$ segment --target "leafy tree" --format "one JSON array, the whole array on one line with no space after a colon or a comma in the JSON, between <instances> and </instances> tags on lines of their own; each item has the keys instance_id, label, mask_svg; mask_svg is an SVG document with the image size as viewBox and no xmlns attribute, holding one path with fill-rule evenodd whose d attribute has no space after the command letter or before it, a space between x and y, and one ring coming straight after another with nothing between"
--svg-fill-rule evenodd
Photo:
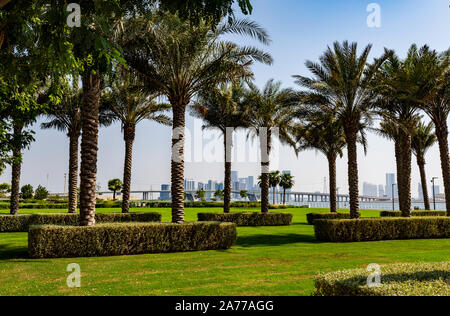
<instances>
[{"instance_id":1,"label":"leafy tree","mask_svg":"<svg viewBox=\"0 0 450 316\"><path fill-rule=\"evenodd\" d=\"M240 193L241 198L245 199L248 198L248 191L246 190L241 190Z\"/></svg>"},{"instance_id":2,"label":"leafy tree","mask_svg":"<svg viewBox=\"0 0 450 316\"><path fill-rule=\"evenodd\" d=\"M368 64L368 59L372 46L368 45L363 49L362 53L358 55L357 44L344 41L343 43L335 42L333 48L329 47L321 57L319 64L308 60L305 65L314 75L314 77L295 76L297 83L308 90L302 93L304 101L308 104L316 105L318 109L336 114L343 127L347 145L348 159L348 175L350 199L350 212L352 218L359 218L359 196L357 150L358 134L362 135L371 122L373 98L371 87L376 72L392 52L387 52L380 58L375 60L373 64Z\"/></svg>"},{"instance_id":3,"label":"leafy tree","mask_svg":"<svg viewBox=\"0 0 450 316\"><path fill-rule=\"evenodd\" d=\"M269 175L269 184L271 188L272 186L273 204L274 206L276 203L276 189L279 184L280 186L281 177L281 175L280 171L271 171Z\"/></svg>"},{"instance_id":4,"label":"leafy tree","mask_svg":"<svg viewBox=\"0 0 450 316\"><path fill-rule=\"evenodd\" d=\"M259 136L260 141L261 163L261 175L260 179L261 193L261 210L264 214L269 211L269 196L270 178L269 172L270 168L270 162L269 157L272 147L272 135L277 128L280 140L292 145L295 142L289 137L286 121L293 108L298 102L297 94L291 89L281 89L281 82L276 82L269 80L261 91L254 84L249 84L250 90L246 95L244 103L248 106L250 115L248 119L249 124L252 128L250 133Z\"/></svg>"},{"instance_id":5,"label":"leafy tree","mask_svg":"<svg viewBox=\"0 0 450 316\"><path fill-rule=\"evenodd\" d=\"M200 199L202 200L200 201L205 201L205 198L206 194L204 189L203 188L199 190L196 193L197 197Z\"/></svg>"},{"instance_id":6,"label":"leafy tree","mask_svg":"<svg viewBox=\"0 0 450 316\"><path fill-rule=\"evenodd\" d=\"M131 183L132 161L133 142L134 144L136 126L143 120L151 120L160 124L167 125L171 125L172 120L163 113L170 109L170 105L166 104L162 104L155 101L156 97L158 97L158 93L150 94L143 90L132 72L123 72L117 77L121 78L111 84L110 89L103 97L102 104L112 112L113 118L121 122L125 145L124 173L123 174L123 191L122 212L128 214L129 210Z\"/></svg>"},{"instance_id":7,"label":"leafy tree","mask_svg":"<svg viewBox=\"0 0 450 316\"><path fill-rule=\"evenodd\" d=\"M21 192L21 198L27 200L27 199L31 199L33 198L34 190L32 186L33 185L28 184L23 186L22 185Z\"/></svg>"},{"instance_id":8,"label":"leafy tree","mask_svg":"<svg viewBox=\"0 0 450 316\"><path fill-rule=\"evenodd\" d=\"M125 33L130 34L122 45L124 49L124 56L128 64L142 75L146 86L151 92L155 87L168 99L172 106L173 118L172 157L171 165L172 183L172 221L178 223L184 222L184 203L183 199L184 185L184 140L185 114L186 108L198 93L221 83L228 82L240 77L251 77L250 66L254 60L270 63L271 57L256 49L239 46L231 42L222 40L222 36L228 34L242 34L260 38L267 36L264 31L253 22L238 20L234 20L230 23L223 23L213 29L211 24L201 20L197 26L181 21L176 15L155 16L151 19L141 17L131 20L125 26Z\"/></svg>"},{"instance_id":9,"label":"leafy tree","mask_svg":"<svg viewBox=\"0 0 450 316\"><path fill-rule=\"evenodd\" d=\"M11 192L11 187L9 183L3 183L1 184L0 185L0 197L5 197L6 195L7 194Z\"/></svg>"},{"instance_id":10,"label":"leafy tree","mask_svg":"<svg viewBox=\"0 0 450 316\"><path fill-rule=\"evenodd\" d=\"M219 200L223 200L224 196L224 194L223 190L218 189L218 190L215 191L214 196L216 198Z\"/></svg>"},{"instance_id":11,"label":"leafy tree","mask_svg":"<svg viewBox=\"0 0 450 316\"><path fill-rule=\"evenodd\" d=\"M431 210L430 203L428 192L427 183L425 168L426 161L425 158L427 151L438 141L434 132L434 126L432 122L426 124L420 121L417 125L412 138L412 150L417 160L417 164L419 168L421 179L422 189L422 193L424 200L424 205L426 210Z\"/></svg>"},{"instance_id":12,"label":"leafy tree","mask_svg":"<svg viewBox=\"0 0 450 316\"><path fill-rule=\"evenodd\" d=\"M120 192L122 189L123 185L121 180L119 179L113 179L108 181L108 189L112 191L113 191L113 200L116 200L116 192Z\"/></svg>"},{"instance_id":13,"label":"leafy tree","mask_svg":"<svg viewBox=\"0 0 450 316\"><path fill-rule=\"evenodd\" d=\"M292 189L295 184L293 175L288 174L282 174L280 178L280 187L283 188L283 204L286 205L286 190Z\"/></svg>"},{"instance_id":14,"label":"leafy tree","mask_svg":"<svg viewBox=\"0 0 450 316\"><path fill-rule=\"evenodd\" d=\"M34 196L35 199L38 200L44 200L48 197L49 193L47 189L44 187L40 185L39 185L35 191Z\"/></svg>"}]
</instances>

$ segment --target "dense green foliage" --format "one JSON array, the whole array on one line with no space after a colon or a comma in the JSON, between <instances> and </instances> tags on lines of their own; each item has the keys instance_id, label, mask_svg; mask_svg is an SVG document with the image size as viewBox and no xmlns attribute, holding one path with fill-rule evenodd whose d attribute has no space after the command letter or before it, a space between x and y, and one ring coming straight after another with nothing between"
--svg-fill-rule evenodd
<instances>
[{"instance_id":1,"label":"dense green foliage","mask_svg":"<svg viewBox=\"0 0 450 316\"><path fill-rule=\"evenodd\" d=\"M450 238L450 217L415 217L413 218L366 218L358 220L314 220L315 233L317 240L329 242L355 242L368 241L391 240L416 239L425 239Z\"/></svg>"},{"instance_id":2,"label":"dense green foliage","mask_svg":"<svg viewBox=\"0 0 450 316\"><path fill-rule=\"evenodd\" d=\"M0 232L27 232L31 225L63 225L78 226L79 222L79 214L59 213L57 214L32 214L10 215L0 215ZM132 222L161 222L161 213L153 213L147 212L145 213L101 213L97 214L95 219L97 223Z\"/></svg>"},{"instance_id":3,"label":"dense green foliage","mask_svg":"<svg viewBox=\"0 0 450 316\"><path fill-rule=\"evenodd\" d=\"M49 194L48 190L44 187L40 185L39 185L36 190L34 196L35 199L38 200L43 200L47 198Z\"/></svg>"},{"instance_id":4,"label":"dense green foliage","mask_svg":"<svg viewBox=\"0 0 450 316\"><path fill-rule=\"evenodd\" d=\"M28 184L23 186L22 185L21 192L21 198L24 199L31 199L33 198L34 190L32 186L33 185Z\"/></svg>"},{"instance_id":5,"label":"dense green foliage","mask_svg":"<svg viewBox=\"0 0 450 316\"><path fill-rule=\"evenodd\" d=\"M306 215L308 224L311 225L313 225L315 220L320 219L350 219L350 215L347 213L310 213Z\"/></svg>"},{"instance_id":6,"label":"dense green foliage","mask_svg":"<svg viewBox=\"0 0 450 316\"><path fill-rule=\"evenodd\" d=\"M423 216L427 217L428 216L446 216L446 212L444 211L412 211L411 214L411 216L423 217ZM402 216L401 211L381 211L380 213L380 217L400 217Z\"/></svg>"},{"instance_id":7,"label":"dense green foliage","mask_svg":"<svg viewBox=\"0 0 450 316\"><path fill-rule=\"evenodd\" d=\"M51 258L131 255L151 253L161 253L229 249L235 242L237 236L235 224L214 222L175 224L171 223L141 223L101 224L89 227L75 226L47 226L43 225L31 226L29 232L29 253L32 258ZM74 244L74 240L79 241Z\"/></svg>"},{"instance_id":8,"label":"dense green foliage","mask_svg":"<svg viewBox=\"0 0 450 316\"><path fill-rule=\"evenodd\" d=\"M320 274L315 280L316 291L315 295L320 296L446 296L450 295L450 261L438 263L394 264L381 266L381 285L371 287L367 285L369 274L373 272L362 269L348 270L335 272L324 274Z\"/></svg>"},{"instance_id":9,"label":"dense green foliage","mask_svg":"<svg viewBox=\"0 0 450 316\"><path fill-rule=\"evenodd\" d=\"M293 216L292 214L284 213L226 213L222 214L212 213L198 213L198 221L210 221L229 222L234 223L238 226L255 226L253 227L262 226L286 226L291 225Z\"/></svg>"}]
</instances>

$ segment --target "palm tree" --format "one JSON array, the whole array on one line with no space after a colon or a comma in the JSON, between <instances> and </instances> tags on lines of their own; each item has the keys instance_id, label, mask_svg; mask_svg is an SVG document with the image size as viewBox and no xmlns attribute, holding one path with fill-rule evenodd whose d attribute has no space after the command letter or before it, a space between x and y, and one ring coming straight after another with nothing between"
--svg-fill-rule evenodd
<instances>
[{"instance_id":1,"label":"palm tree","mask_svg":"<svg viewBox=\"0 0 450 316\"><path fill-rule=\"evenodd\" d=\"M297 143L296 152L304 150L316 149L325 155L328 161L329 176L330 208L330 212L334 213L337 212L337 196L336 173L336 163L337 157L342 157L345 146L346 145L344 132L342 126L335 116L329 113L317 111L309 112L306 106L305 108L307 114L298 116L300 123L295 123L292 127L291 131Z\"/></svg>"},{"instance_id":2,"label":"palm tree","mask_svg":"<svg viewBox=\"0 0 450 316\"><path fill-rule=\"evenodd\" d=\"M232 42L221 40L223 34L243 34L256 38L265 43L269 42L267 33L255 23L244 20L234 20L229 23L218 24L214 29L210 23L201 20L197 25L182 21L175 15L166 15L156 15L151 19L140 17L130 20L125 26L125 31L128 35L122 46L124 50L124 56L130 66L140 73L144 80L146 87L152 90L156 87L162 94L166 96L172 106L173 116L172 159L171 163L172 191L172 221L176 223L184 223L184 145L185 109L199 92L216 86L221 83L228 82L240 77L247 78L251 77L250 66L254 60L269 64L273 61L269 55L255 48L249 47L240 47Z\"/></svg>"},{"instance_id":3,"label":"palm tree","mask_svg":"<svg viewBox=\"0 0 450 316\"><path fill-rule=\"evenodd\" d=\"M320 57L320 63L315 63L311 61L306 62L307 68L314 74L313 78L294 76L299 84L309 90L303 93L303 98L307 104L314 104L324 111L335 113L343 128L347 145L348 161L348 175L350 199L350 212L352 218L360 218L359 205L358 171L357 150L358 134L364 133L372 118L372 94L370 90L371 84L377 70L391 53L386 51L382 57L375 60L373 64L367 64L372 45L368 45L363 49L362 53L358 55L357 44L345 41L341 44L335 41L333 48L328 47L327 51Z\"/></svg>"},{"instance_id":4,"label":"palm tree","mask_svg":"<svg viewBox=\"0 0 450 316\"><path fill-rule=\"evenodd\" d=\"M374 91L379 95L375 105L379 108L379 114L388 122L397 126L397 132L395 137L396 145L396 155L400 164L398 167L398 185L400 209L404 217L411 217L411 172L412 150L411 146L412 138L417 122L420 118L417 113L419 105L427 93L427 86L426 73L429 71L424 67L427 59L426 53L427 49L425 46L418 50L417 45L412 45L408 52L406 59L402 61L393 53L379 70L375 83Z\"/></svg>"},{"instance_id":5,"label":"palm tree","mask_svg":"<svg viewBox=\"0 0 450 316\"><path fill-rule=\"evenodd\" d=\"M244 127L248 124L245 119L245 108L242 102L243 97L245 93L245 89L242 82L236 82L230 85L222 83L219 87L203 91L199 96L198 100L194 106L194 114L205 121L204 129L218 129L223 135L225 157L224 158L225 169L224 184L224 212L229 214L231 207L231 191L232 187L231 180L231 171L232 167L231 156L233 141L232 135L234 130L240 127Z\"/></svg>"},{"instance_id":6,"label":"palm tree","mask_svg":"<svg viewBox=\"0 0 450 316\"><path fill-rule=\"evenodd\" d=\"M294 181L294 177L292 175L285 173L283 173L280 178L280 184L279 184L283 189L283 204L286 205L286 190L292 189L295 183Z\"/></svg>"},{"instance_id":7,"label":"palm tree","mask_svg":"<svg viewBox=\"0 0 450 316\"><path fill-rule=\"evenodd\" d=\"M108 181L108 189L112 191L113 191L113 200L116 200L116 192L120 192L122 190L123 186L123 184L121 180L119 179L112 179Z\"/></svg>"},{"instance_id":8,"label":"palm tree","mask_svg":"<svg viewBox=\"0 0 450 316\"><path fill-rule=\"evenodd\" d=\"M417 160L417 164L419 168L421 178L422 190L424 201L424 205L426 210L430 210L430 204L427 186L427 182L425 168L426 161L425 160L425 156L428 150L436 143L437 139L435 134L433 130L434 126L431 121L428 125L422 122L418 122L415 132L412 138L412 150Z\"/></svg>"},{"instance_id":9,"label":"palm tree","mask_svg":"<svg viewBox=\"0 0 450 316\"><path fill-rule=\"evenodd\" d=\"M450 216L450 164L448 138L448 125L447 121L450 111L450 51L447 51L440 55L435 51L427 49L426 77L428 85L428 94L424 100L419 105L424 112L428 115L434 124L440 152L441 165L445 190L446 207L447 211L447 216Z\"/></svg>"},{"instance_id":10,"label":"palm tree","mask_svg":"<svg viewBox=\"0 0 450 316\"><path fill-rule=\"evenodd\" d=\"M135 133L136 127L142 120L151 120L164 125L171 125L171 119L162 113L170 109L170 105L154 102L158 94L150 94L143 90L139 85L131 72L124 72L119 76L122 77L111 84L111 90L102 97L102 104L112 112L114 118L121 122L125 145L125 152L123 178L123 188L122 213L129 213L129 208L131 184L133 145L135 138Z\"/></svg>"},{"instance_id":11,"label":"palm tree","mask_svg":"<svg viewBox=\"0 0 450 316\"><path fill-rule=\"evenodd\" d=\"M279 184L280 186L281 179L281 175L280 171L271 171L269 175L269 184L271 188L272 186L273 205L277 204L276 203L276 189Z\"/></svg>"},{"instance_id":12,"label":"palm tree","mask_svg":"<svg viewBox=\"0 0 450 316\"><path fill-rule=\"evenodd\" d=\"M293 144L293 140L289 137L287 126L285 123L287 117L291 110L298 102L298 95L291 89L281 89L281 82L274 82L274 80L269 80L263 89L259 90L255 85L249 84L250 89L245 98L244 102L250 110L251 115L248 118L251 129L250 134L259 136L260 141L261 163L261 175L260 179L261 195L261 211L264 213L268 212L269 208L270 167L270 161L269 157L272 149L272 137L278 129L278 135L280 140L286 143Z\"/></svg>"}]
</instances>

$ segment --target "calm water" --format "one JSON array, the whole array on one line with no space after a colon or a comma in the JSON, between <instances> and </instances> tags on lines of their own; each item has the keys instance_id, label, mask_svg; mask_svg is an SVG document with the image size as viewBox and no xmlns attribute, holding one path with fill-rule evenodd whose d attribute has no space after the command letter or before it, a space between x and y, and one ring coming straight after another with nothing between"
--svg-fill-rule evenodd
<instances>
[{"instance_id":1,"label":"calm water","mask_svg":"<svg viewBox=\"0 0 450 316\"><path fill-rule=\"evenodd\" d=\"M392 210L393 208L392 203L386 202L360 202L360 209L375 210ZM303 205L307 205L311 208L329 208L329 202L291 202L288 204L299 206ZM442 202L436 202L436 210L446 210L446 205ZM339 202L338 208L343 209L349 209L349 202ZM424 203L416 203L412 202L412 208L415 209L416 207L420 209L424 209ZM394 203L394 209L397 210L399 209L399 203ZM433 210L433 203L431 203L431 207Z\"/></svg>"}]
</instances>

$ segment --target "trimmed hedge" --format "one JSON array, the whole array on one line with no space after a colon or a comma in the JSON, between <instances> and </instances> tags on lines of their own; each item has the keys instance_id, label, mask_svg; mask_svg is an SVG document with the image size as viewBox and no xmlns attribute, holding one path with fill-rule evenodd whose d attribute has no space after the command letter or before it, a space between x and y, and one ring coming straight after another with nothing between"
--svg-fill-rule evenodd
<instances>
[{"instance_id":1,"label":"trimmed hedge","mask_svg":"<svg viewBox=\"0 0 450 316\"><path fill-rule=\"evenodd\" d=\"M417 217L421 217L440 216L446 216L446 212L444 211L412 211L410 216ZM402 217L402 215L401 211L381 211L380 213L380 217Z\"/></svg>"},{"instance_id":2,"label":"trimmed hedge","mask_svg":"<svg viewBox=\"0 0 450 316\"><path fill-rule=\"evenodd\" d=\"M209 250L228 249L235 243L237 236L235 224L214 222L175 224L169 223L124 223L100 224L88 227L72 226L51 226L39 225L30 227L28 238L28 247L29 255L33 258L58 258L81 257L134 255L141 254L198 251Z\"/></svg>"},{"instance_id":3,"label":"trimmed hedge","mask_svg":"<svg viewBox=\"0 0 450 316\"><path fill-rule=\"evenodd\" d=\"M380 265L380 272L381 284L370 288L367 284L367 279L372 272L361 269L341 271L318 275L315 279L316 296L450 296L450 261L440 263L402 264Z\"/></svg>"},{"instance_id":4,"label":"trimmed hedge","mask_svg":"<svg viewBox=\"0 0 450 316\"><path fill-rule=\"evenodd\" d=\"M61 214L32 214L10 215L0 215L0 232L27 232L31 225L64 225L77 226L79 223L79 214L59 213ZM161 213L148 213L97 213L95 216L96 223L128 222L161 222Z\"/></svg>"},{"instance_id":5,"label":"trimmed hedge","mask_svg":"<svg viewBox=\"0 0 450 316\"><path fill-rule=\"evenodd\" d=\"M207 221L205 222L213 221L234 223L238 226L286 226L291 225L293 216L292 214L284 213L220 213L198 213L198 219L200 222Z\"/></svg>"},{"instance_id":6,"label":"trimmed hedge","mask_svg":"<svg viewBox=\"0 0 450 316\"><path fill-rule=\"evenodd\" d=\"M308 224L311 225L313 225L315 220L320 219L350 219L350 214L348 213L310 213L306 215Z\"/></svg>"},{"instance_id":7,"label":"trimmed hedge","mask_svg":"<svg viewBox=\"0 0 450 316\"><path fill-rule=\"evenodd\" d=\"M355 220L318 220L314 221L315 235L317 240L329 242L353 242L368 241L391 240L420 239L427 239L450 238L450 217L413 217L411 218L366 218Z\"/></svg>"}]
</instances>

